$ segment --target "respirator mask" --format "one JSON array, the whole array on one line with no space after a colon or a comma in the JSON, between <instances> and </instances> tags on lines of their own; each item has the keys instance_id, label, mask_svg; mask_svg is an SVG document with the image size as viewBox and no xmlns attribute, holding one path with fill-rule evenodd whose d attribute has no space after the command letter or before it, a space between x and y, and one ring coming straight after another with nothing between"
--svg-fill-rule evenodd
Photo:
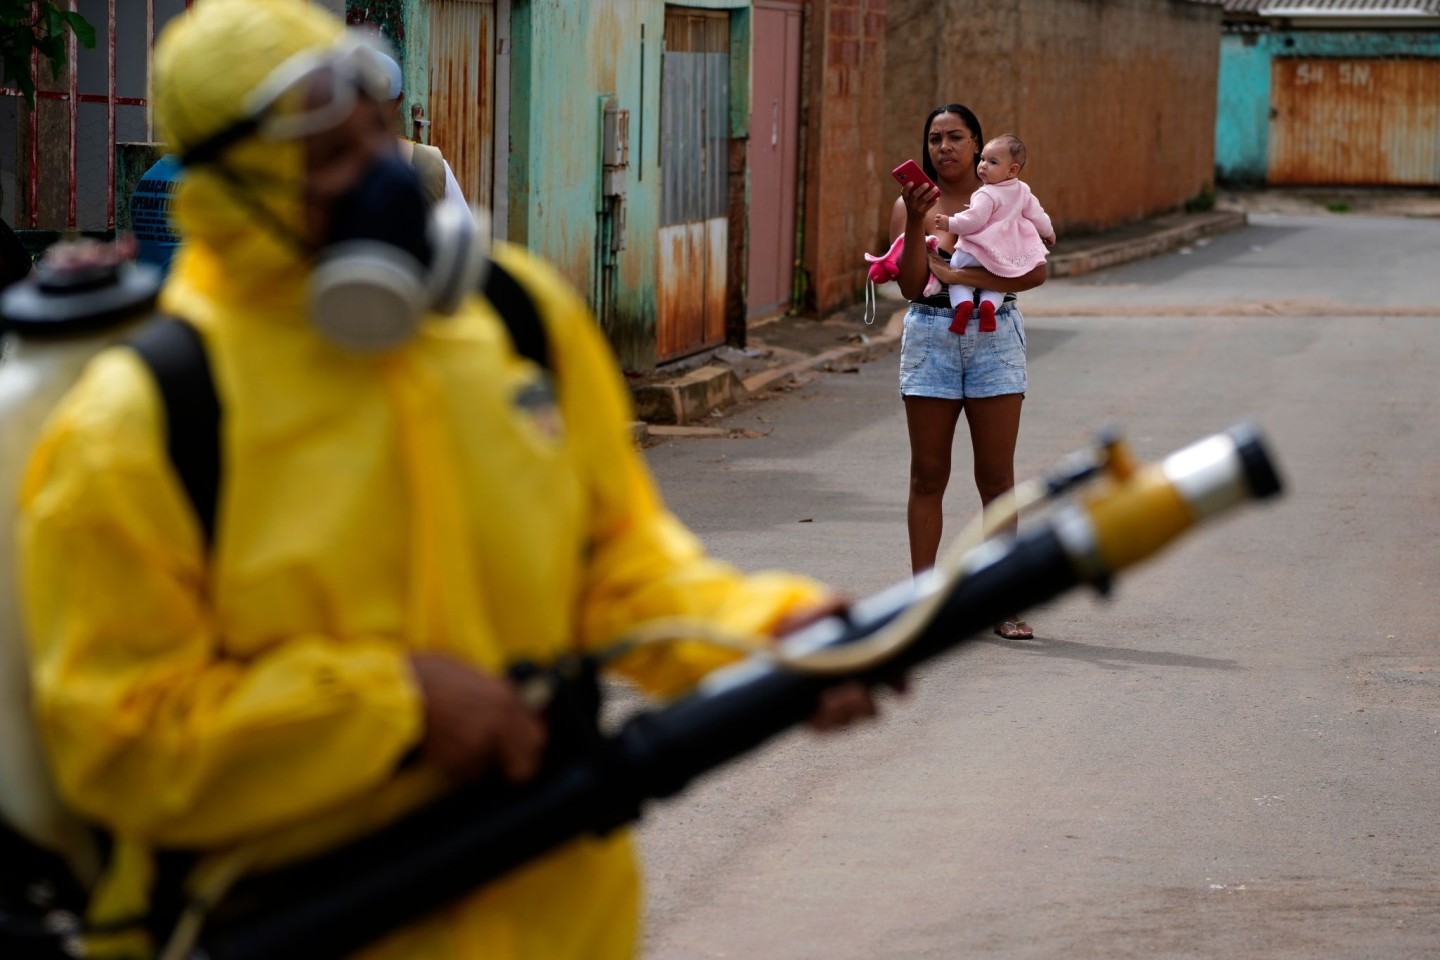
<instances>
[{"instance_id":1,"label":"respirator mask","mask_svg":"<svg viewBox=\"0 0 1440 960\"><path fill-rule=\"evenodd\" d=\"M361 96L383 103L392 83L375 39L351 31L334 47L298 54L279 66L247 99L244 118L181 153L183 165L213 164L258 216L314 261L309 283L309 317L314 327L328 340L351 351L373 353L396 347L411 338L429 314L452 315L466 296L480 287L488 261L488 218L441 202L430 208L413 168L389 152L370 166L355 184L331 201L325 238L318 247L302 238L255 195L243 177L228 169L220 157L228 147L248 137L291 142L335 128L350 116ZM276 109L284 101L290 109Z\"/></svg>"},{"instance_id":2,"label":"respirator mask","mask_svg":"<svg viewBox=\"0 0 1440 960\"><path fill-rule=\"evenodd\" d=\"M335 200L330 213L330 229L309 280L310 322L330 341L357 352L378 352L409 340L428 314L452 315L467 295L480 287L489 256L480 219L441 202L430 210L413 169L397 158L388 157L374 164L355 186Z\"/></svg>"}]
</instances>

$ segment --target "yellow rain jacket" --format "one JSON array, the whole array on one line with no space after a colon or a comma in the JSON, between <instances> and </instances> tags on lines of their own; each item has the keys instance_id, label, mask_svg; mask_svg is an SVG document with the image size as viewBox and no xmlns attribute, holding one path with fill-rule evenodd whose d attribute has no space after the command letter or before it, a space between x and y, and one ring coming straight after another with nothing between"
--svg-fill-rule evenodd
<instances>
[{"instance_id":1,"label":"yellow rain jacket","mask_svg":"<svg viewBox=\"0 0 1440 960\"><path fill-rule=\"evenodd\" d=\"M322 341L305 320L307 265L236 200L231 186L202 166L188 173L177 202L184 241L163 306L197 325L207 346L223 411L217 541L210 552L169 459L158 391L138 357L123 347L99 355L55 414L33 458L22 494L22 566L38 719L63 797L117 838L116 854L93 911L112 918L144 907L154 849L220 850L262 836L282 837L270 859L279 861L393 815L399 761L422 737L422 708L406 658L412 651L444 651L489 671L601 644L648 618L686 614L741 633L763 636L780 616L821 595L816 584L783 574L746 577L711 559L662 505L629 435L629 396L592 316L559 276L510 246L493 253L533 296L550 336L559 404L548 412L516 401L543 373L516 354L498 315L477 297L452 318L430 322L410 344L377 357L348 354ZM586 960L634 956L639 888L628 836L577 840L366 951L366 957ZM340 27L311 8L283 0L206 0L160 46L157 86L162 122L180 146L226 122L225 110L287 52L329 42ZM265 171L273 211L298 216L299 146L250 143L232 149L235 166ZM629 664L633 679L659 692L677 691L735 655L682 645Z\"/></svg>"}]
</instances>

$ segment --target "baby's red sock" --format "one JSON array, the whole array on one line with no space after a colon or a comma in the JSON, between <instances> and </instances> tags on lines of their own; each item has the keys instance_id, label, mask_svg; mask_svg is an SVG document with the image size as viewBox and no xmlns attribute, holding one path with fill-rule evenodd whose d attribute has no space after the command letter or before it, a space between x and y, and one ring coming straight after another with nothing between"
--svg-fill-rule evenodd
<instances>
[{"instance_id":1,"label":"baby's red sock","mask_svg":"<svg viewBox=\"0 0 1440 960\"><path fill-rule=\"evenodd\" d=\"M994 304L988 301L981 301L979 309L980 313L980 321L979 332L996 332L996 317Z\"/></svg>"},{"instance_id":2,"label":"baby's red sock","mask_svg":"<svg viewBox=\"0 0 1440 960\"><path fill-rule=\"evenodd\" d=\"M973 303L969 301L964 301L956 307L952 321L949 331L962 336L966 331L973 307Z\"/></svg>"}]
</instances>

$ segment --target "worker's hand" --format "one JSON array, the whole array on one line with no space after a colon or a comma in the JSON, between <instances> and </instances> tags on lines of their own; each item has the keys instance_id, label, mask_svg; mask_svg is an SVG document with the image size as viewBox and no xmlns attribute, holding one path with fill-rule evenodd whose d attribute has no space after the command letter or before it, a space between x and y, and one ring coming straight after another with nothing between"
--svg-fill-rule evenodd
<instances>
[{"instance_id":1,"label":"worker's hand","mask_svg":"<svg viewBox=\"0 0 1440 960\"><path fill-rule=\"evenodd\" d=\"M810 724L813 729L823 732L843 728L860 719L875 717L878 711L872 691L859 681L850 681L826 689L821 695L816 711L811 715ZM845 613L851 604L847 598L837 596L791 612L782 618L771 631L775 637L782 637L826 617ZM890 685L899 692L904 692L905 682L901 680Z\"/></svg>"},{"instance_id":2,"label":"worker's hand","mask_svg":"<svg viewBox=\"0 0 1440 960\"><path fill-rule=\"evenodd\" d=\"M420 688L424 704L425 729L421 749L423 758L456 779L475 779L495 769L507 780L516 783L527 781L539 771L547 733L541 718L522 701L516 686L503 678L487 675L462 662L440 654L421 653L410 656L410 666Z\"/></svg>"}]
</instances>

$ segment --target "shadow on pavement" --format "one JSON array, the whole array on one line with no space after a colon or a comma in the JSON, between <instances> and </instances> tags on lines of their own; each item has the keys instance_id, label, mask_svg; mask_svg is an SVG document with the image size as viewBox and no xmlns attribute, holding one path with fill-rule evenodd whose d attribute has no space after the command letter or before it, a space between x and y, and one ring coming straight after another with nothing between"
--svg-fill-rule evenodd
<instances>
[{"instance_id":1,"label":"shadow on pavement","mask_svg":"<svg viewBox=\"0 0 1440 960\"><path fill-rule=\"evenodd\" d=\"M988 635L979 641L1038 656L1075 660L1090 663L1108 670L1126 670L1138 665L1196 668L1214 670L1233 670L1242 669L1235 660L1204 657L1195 655L1143 650L1040 638L1026 641L1010 640Z\"/></svg>"}]
</instances>

